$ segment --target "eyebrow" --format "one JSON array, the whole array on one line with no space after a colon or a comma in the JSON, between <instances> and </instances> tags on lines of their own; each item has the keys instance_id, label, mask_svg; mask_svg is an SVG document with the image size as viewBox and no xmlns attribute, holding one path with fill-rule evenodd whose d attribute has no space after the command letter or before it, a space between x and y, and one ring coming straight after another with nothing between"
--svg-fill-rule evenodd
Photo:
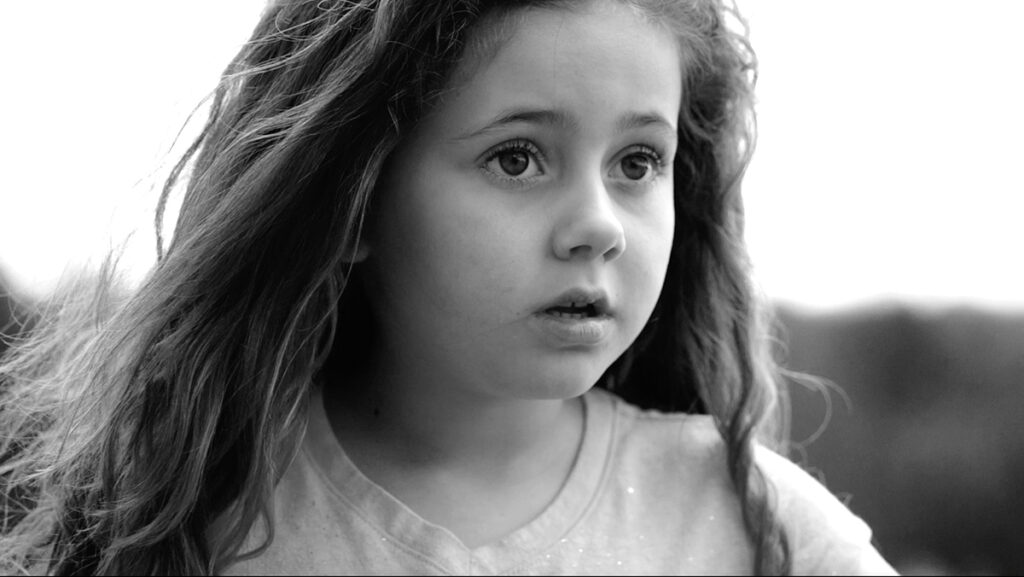
<instances>
[{"instance_id":1,"label":"eyebrow","mask_svg":"<svg viewBox=\"0 0 1024 577\"><path fill-rule=\"evenodd\" d=\"M648 113L633 113L620 118L616 125L616 129L620 131L651 126L655 126L673 133L677 131L676 126L663 117L662 115L654 112Z\"/></svg>"},{"instance_id":2,"label":"eyebrow","mask_svg":"<svg viewBox=\"0 0 1024 577\"><path fill-rule=\"evenodd\" d=\"M579 123L575 117L565 111L545 109L523 109L511 109L499 115L496 119L479 129L453 139L458 141L471 139L494 131L511 124L523 123L553 126L566 130L575 131L579 129ZM620 118L616 123L616 131L625 131L630 129L654 126L671 133L676 133L676 127L661 115L655 112L646 113L630 113Z\"/></svg>"}]
</instances>

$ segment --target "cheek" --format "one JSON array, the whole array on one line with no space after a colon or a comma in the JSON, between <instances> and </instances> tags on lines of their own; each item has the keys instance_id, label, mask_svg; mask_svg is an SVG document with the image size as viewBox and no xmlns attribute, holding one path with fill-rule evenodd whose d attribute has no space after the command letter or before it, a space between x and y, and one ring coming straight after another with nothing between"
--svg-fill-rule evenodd
<instances>
[{"instance_id":1,"label":"cheek","mask_svg":"<svg viewBox=\"0 0 1024 577\"><path fill-rule=\"evenodd\" d=\"M477 199L464 183L453 181L422 181L416 190L405 194L401 207L395 207L390 225L394 231L385 248L386 256L381 263L384 274L397 275L391 283L405 286L404 291L428 302L435 311L444 313L450 318L467 316L496 318L502 311L494 303L504 301L503 296L514 292L522 263L524 230L508 223L508 215L499 213L494 206Z\"/></svg>"},{"instance_id":2,"label":"cheek","mask_svg":"<svg viewBox=\"0 0 1024 577\"><path fill-rule=\"evenodd\" d=\"M642 323L646 321L654 307L662 289L672 248L675 224L675 216L672 201L659 203L658 210L649 212L646 216L635 223L634 231L625 255L633 254L625 262L626 282L630 283L628 289L642 306L639 311L643 318L638 320Z\"/></svg>"},{"instance_id":3,"label":"cheek","mask_svg":"<svg viewBox=\"0 0 1024 577\"><path fill-rule=\"evenodd\" d=\"M462 207L445 214L443 220L436 218L430 220L433 225L426 236L431 240L424 263L432 268L427 273L446 289L448 303L453 306L476 309L488 307L495 302L499 302L502 295L512 290L513 271L517 270L516 260L518 253L515 240L501 224L500 219L489 218L487 213L472 212Z\"/></svg>"}]
</instances>

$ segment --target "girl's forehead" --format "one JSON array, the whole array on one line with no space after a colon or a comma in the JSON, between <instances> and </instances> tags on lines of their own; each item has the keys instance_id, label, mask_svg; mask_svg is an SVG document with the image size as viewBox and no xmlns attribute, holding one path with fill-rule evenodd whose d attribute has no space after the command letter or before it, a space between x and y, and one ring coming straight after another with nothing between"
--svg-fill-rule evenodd
<instances>
[{"instance_id":1,"label":"girl's forehead","mask_svg":"<svg viewBox=\"0 0 1024 577\"><path fill-rule=\"evenodd\" d=\"M443 117L445 126L462 130L486 122L502 110L531 109L573 112L602 111L660 116L674 122L681 98L682 82L682 61L676 38L665 28L655 25L633 8L611 0L602 0L571 9L534 8L486 21L471 35L463 61L456 67L450 92L440 102L436 112Z\"/></svg>"}]
</instances>

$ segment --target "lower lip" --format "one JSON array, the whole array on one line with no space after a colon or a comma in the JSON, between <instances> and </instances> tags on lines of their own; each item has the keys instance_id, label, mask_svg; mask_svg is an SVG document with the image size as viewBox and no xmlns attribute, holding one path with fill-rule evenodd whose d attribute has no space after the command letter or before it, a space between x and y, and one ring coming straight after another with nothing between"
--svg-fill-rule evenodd
<instances>
[{"instance_id":1,"label":"lower lip","mask_svg":"<svg viewBox=\"0 0 1024 577\"><path fill-rule=\"evenodd\" d=\"M557 344L565 346L580 346L595 345L605 340L612 330L612 319L608 316L577 318L563 317L544 312L537 312L531 318L532 324Z\"/></svg>"}]
</instances>

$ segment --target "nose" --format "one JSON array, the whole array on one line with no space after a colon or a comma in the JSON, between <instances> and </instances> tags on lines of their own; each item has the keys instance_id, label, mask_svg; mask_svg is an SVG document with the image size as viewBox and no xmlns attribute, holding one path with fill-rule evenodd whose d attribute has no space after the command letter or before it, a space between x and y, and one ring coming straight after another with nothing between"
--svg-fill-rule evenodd
<instances>
[{"instance_id":1,"label":"nose","mask_svg":"<svg viewBox=\"0 0 1024 577\"><path fill-rule=\"evenodd\" d=\"M602 258L606 261L613 260L623 253L626 247L624 228L616 212L613 200L609 195L604 183L600 178L579 183L569 191L562 214L557 222L553 238L553 249L557 258L564 260L582 259L587 260Z\"/></svg>"}]
</instances>

